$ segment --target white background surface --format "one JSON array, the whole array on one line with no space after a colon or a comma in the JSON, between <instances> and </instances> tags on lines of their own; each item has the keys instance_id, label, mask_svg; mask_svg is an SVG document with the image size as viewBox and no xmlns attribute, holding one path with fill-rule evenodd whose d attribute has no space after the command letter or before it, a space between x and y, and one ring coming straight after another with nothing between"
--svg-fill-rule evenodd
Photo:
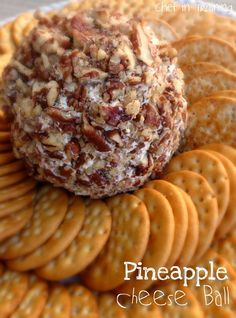
<instances>
[{"instance_id":1,"label":"white background surface","mask_svg":"<svg viewBox=\"0 0 236 318\"><path fill-rule=\"evenodd\" d=\"M39 7L57 2L57 0L43 0L37 1L39 0L0 0L0 20L6 19L6 18L14 16L19 13L26 11L30 9L35 9ZM208 0L208 2L223 4L230 5L236 10L236 0L216 0L214 1Z\"/></svg>"}]
</instances>

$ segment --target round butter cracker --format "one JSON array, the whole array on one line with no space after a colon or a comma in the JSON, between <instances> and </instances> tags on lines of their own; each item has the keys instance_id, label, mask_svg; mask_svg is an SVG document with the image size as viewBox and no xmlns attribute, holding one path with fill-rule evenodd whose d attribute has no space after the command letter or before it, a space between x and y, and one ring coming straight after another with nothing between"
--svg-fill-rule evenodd
<instances>
[{"instance_id":1,"label":"round butter cracker","mask_svg":"<svg viewBox=\"0 0 236 318\"><path fill-rule=\"evenodd\" d=\"M0 277L0 308L1 318L8 318L22 301L28 289L28 275L8 270L6 270Z\"/></svg>"},{"instance_id":2,"label":"round butter cracker","mask_svg":"<svg viewBox=\"0 0 236 318\"><path fill-rule=\"evenodd\" d=\"M84 219L85 213L85 209L84 204L81 198L75 196L71 196L68 208L65 216L63 221L48 241L44 244L40 246L30 254L8 261L8 267L15 270L21 271L25 271L40 267L46 264L51 260L55 258L67 248L79 232L82 226Z\"/></svg>"},{"instance_id":3,"label":"round butter cracker","mask_svg":"<svg viewBox=\"0 0 236 318\"><path fill-rule=\"evenodd\" d=\"M40 318L70 318L71 316L71 298L68 291L67 291L66 287L63 286L58 284L56 284L50 287L48 299L41 314Z\"/></svg>"},{"instance_id":4,"label":"round butter cracker","mask_svg":"<svg viewBox=\"0 0 236 318\"><path fill-rule=\"evenodd\" d=\"M142 266L148 267L152 267L157 268L165 266L171 254L174 240L175 228L175 221L172 209L170 204L163 194L153 189L149 188L144 188L139 190L134 193L138 198L144 202L148 211L150 219L150 235L149 240L146 251L142 260ZM151 279L147 280L136 280L135 277L137 275L137 271L135 275L131 276L130 280L125 283L116 289L118 293L132 293L133 288L135 288L136 292L147 289L154 283Z\"/></svg>"},{"instance_id":5,"label":"round butter cracker","mask_svg":"<svg viewBox=\"0 0 236 318\"><path fill-rule=\"evenodd\" d=\"M87 203L85 210L85 217L83 225L78 234L68 247L59 255L43 266L37 269L36 271L38 275L49 280L59 280L68 278L82 271L95 259L102 249L109 236L111 228L111 214L109 208L100 200L94 200Z\"/></svg>"},{"instance_id":6,"label":"round butter cracker","mask_svg":"<svg viewBox=\"0 0 236 318\"><path fill-rule=\"evenodd\" d=\"M175 224L174 242L173 243L171 254L165 266L169 267L174 265L180 256L181 253L184 246L185 241L187 233L188 221L188 213L186 205L183 197L179 189L171 183L164 180L156 180L146 183L145 187L154 189L158 191L165 196L168 201L169 202L173 212Z\"/></svg>"},{"instance_id":7,"label":"round butter cracker","mask_svg":"<svg viewBox=\"0 0 236 318\"><path fill-rule=\"evenodd\" d=\"M43 186L38 192L36 197L36 201L33 208L33 216L31 220L21 232L5 241L0 247L0 256L4 259L10 259L25 255L31 252L44 243L52 236L62 221L65 215L68 203L68 198L67 194L64 190L51 187L52 186Z\"/></svg>"},{"instance_id":8,"label":"round butter cracker","mask_svg":"<svg viewBox=\"0 0 236 318\"><path fill-rule=\"evenodd\" d=\"M89 289L83 286L78 284L73 284L75 285L70 285L67 289L71 297L71 318L99 318L98 310L98 306L96 298Z\"/></svg>"},{"instance_id":9,"label":"round butter cracker","mask_svg":"<svg viewBox=\"0 0 236 318\"><path fill-rule=\"evenodd\" d=\"M218 207L219 218L218 222L221 222L225 214L228 207L230 194L230 187L229 178L226 170L224 166L220 160L210 153L203 150L194 150L192 151L184 152L172 158L167 167L166 173L177 172L175 171L186 170L192 171L198 173L204 177L208 182L215 194L217 199Z\"/></svg>"},{"instance_id":10,"label":"round butter cracker","mask_svg":"<svg viewBox=\"0 0 236 318\"><path fill-rule=\"evenodd\" d=\"M165 175L164 179L176 185L189 194L195 205L197 209L199 218L199 241L197 249L193 259L197 261L207 250L210 246L213 240L214 235L217 227L218 219L218 209L216 197L212 189L204 177L194 172L190 171L186 171L182 170L182 171L175 172Z\"/></svg>"},{"instance_id":11,"label":"round butter cracker","mask_svg":"<svg viewBox=\"0 0 236 318\"><path fill-rule=\"evenodd\" d=\"M112 214L112 227L110 236L108 241L100 254L93 264L83 273L82 277L84 282L92 289L100 291L107 291L116 288L123 283L125 274L124 265L124 261L138 262L142 259L146 250L149 238L150 230L150 222L148 212L144 204L140 199L133 195L127 194L121 194L108 199L106 202ZM104 277L103 273L107 273Z\"/></svg>"}]
</instances>

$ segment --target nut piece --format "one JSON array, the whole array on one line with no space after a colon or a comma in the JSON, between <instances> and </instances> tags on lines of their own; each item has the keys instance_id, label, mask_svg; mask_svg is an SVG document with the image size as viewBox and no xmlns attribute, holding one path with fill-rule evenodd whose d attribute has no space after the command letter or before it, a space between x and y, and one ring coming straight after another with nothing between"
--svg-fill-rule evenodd
<instances>
[{"instance_id":1,"label":"nut piece","mask_svg":"<svg viewBox=\"0 0 236 318\"><path fill-rule=\"evenodd\" d=\"M58 96L58 85L56 81L50 81L47 85L47 86L49 89L49 91L47 97L47 102L48 106L51 106L52 107L56 101Z\"/></svg>"},{"instance_id":2,"label":"nut piece","mask_svg":"<svg viewBox=\"0 0 236 318\"><path fill-rule=\"evenodd\" d=\"M139 59L143 62L149 66L150 66L153 64L154 60L153 60L149 46L149 42L147 37L145 33L144 32L142 25L139 23L134 26L133 35L133 41L134 49L136 50L136 54Z\"/></svg>"},{"instance_id":3,"label":"nut piece","mask_svg":"<svg viewBox=\"0 0 236 318\"><path fill-rule=\"evenodd\" d=\"M125 106L126 112L126 113L134 118L136 117L140 110L141 106L140 102L138 101L140 100L135 100L131 102Z\"/></svg>"},{"instance_id":4,"label":"nut piece","mask_svg":"<svg viewBox=\"0 0 236 318\"><path fill-rule=\"evenodd\" d=\"M109 145L106 141L104 136L102 134L98 134L100 133L86 121L85 121L82 131L83 135L87 138L89 142L93 144L96 149L101 152L107 152L111 150L110 146Z\"/></svg>"}]
</instances>

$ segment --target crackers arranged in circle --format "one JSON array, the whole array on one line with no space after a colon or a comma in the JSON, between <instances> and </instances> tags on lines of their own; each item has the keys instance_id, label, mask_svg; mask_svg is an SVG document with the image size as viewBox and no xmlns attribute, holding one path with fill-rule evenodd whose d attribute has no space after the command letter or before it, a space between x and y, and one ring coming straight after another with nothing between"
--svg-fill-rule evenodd
<instances>
[{"instance_id":1,"label":"crackers arranged in circle","mask_svg":"<svg viewBox=\"0 0 236 318\"><path fill-rule=\"evenodd\" d=\"M14 235L24 228L24 227L30 220L33 214L33 209L32 205L27 207L26 207L21 210L14 213L6 217L0 219L0 242L7 239L13 235Z\"/></svg>"},{"instance_id":2,"label":"crackers arranged in circle","mask_svg":"<svg viewBox=\"0 0 236 318\"><path fill-rule=\"evenodd\" d=\"M31 252L44 243L52 236L62 221L65 215L68 203L68 198L67 194L64 190L51 187L52 186L43 186L39 191L36 197L36 201L33 210L34 213L32 218L21 232L2 243L0 247L0 257L4 259L10 259L22 256L27 254Z\"/></svg>"},{"instance_id":3,"label":"crackers arranged in circle","mask_svg":"<svg viewBox=\"0 0 236 318\"><path fill-rule=\"evenodd\" d=\"M222 221L228 207L230 194L230 185L228 175L226 170L224 166L220 160L213 155L206 151L202 150L192 150L194 151L185 152L174 157L169 163L166 170L166 173L169 173L182 170L187 170L195 172L201 174L208 182L215 194L217 199L218 207L218 224Z\"/></svg>"},{"instance_id":4,"label":"crackers arranged in circle","mask_svg":"<svg viewBox=\"0 0 236 318\"><path fill-rule=\"evenodd\" d=\"M71 277L85 269L95 259L102 249L109 236L111 228L111 214L109 209L103 201L99 200L95 200L90 202L86 205L84 222L82 227L78 234L72 242L62 253L40 268L36 271L38 275L49 280L59 280Z\"/></svg>"},{"instance_id":5,"label":"crackers arranged in circle","mask_svg":"<svg viewBox=\"0 0 236 318\"><path fill-rule=\"evenodd\" d=\"M103 250L93 264L84 272L82 277L87 286L94 290L103 291L111 290L119 286L123 283L125 274L124 262L128 260L131 262L139 262L143 257L147 247L150 231L150 222L148 212L143 202L136 196L128 194L121 194L107 200L106 202L112 214L112 227L109 239ZM107 273L104 277L103 273Z\"/></svg>"},{"instance_id":6,"label":"crackers arranged in circle","mask_svg":"<svg viewBox=\"0 0 236 318\"><path fill-rule=\"evenodd\" d=\"M174 47L178 50L178 60L180 64L186 64L186 62L193 64L199 62L207 62L217 64L222 66L234 72L236 64L236 49L231 45L227 42L217 38L211 37L188 37L190 38L185 38L178 41L174 43Z\"/></svg>"},{"instance_id":7,"label":"crackers arranged in circle","mask_svg":"<svg viewBox=\"0 0 236 318\"><path fill-rule=\"evenodd\" d=\"M115 294L109 293L103 293L98 296L98 303L99 317L102 318L127 318L125 309L118 305Z\"/></svg>"},{"instance_id":8,"label":"crackers arranged in circle","mask_svg":"<svg viewBox=\"0 0 236 318\"><path fill-rule=\"evenodd\" d=\"M41 314L40 318L70 318L71 316L71 298L68 291L67 291L66 287L63 286L58 284L59 285L54 285L50 288L49 292L49 296L47 301Z\"/></svg>"},{"instance_id":9,"label":"crackers arranged in circle","mask_svg":"<svg viewBox=\"0 0 236 318\"><path fill-rule=\"evenodd\" d=\"M214 235L217 227L218 221L218 209L216 197L212 189L204 177L194 172L190 171L183 171L185 170L171 173L164 176L164 179L175 184L190 195L192 200L196 207L198 212L199 222L199 241L198 246L196 252L194 256L194 260L197 261L207 250L210 246L213 240Z\"/></svg>"},{"instance_id":10,"label":"crackers arranged in circle","mask_svg":"<svg viewBox=\"0 0 236 318\"><path fill-rule=\"evenodd\" d=\"M146 183L145 187L154 189L158 191L165 196L168 201L169 202L173 212L175 224L174 242L173 243L171 254L165 266L172 267L178 259L182 251L185 241L187 233L188 221L188 213L186 205L183 197L180 191L177 187L170 183L164 180L157 180Z\"/></svg>"},{"instance_id":11,"label":"crackers arranged in circle","mask_svg":"<svg viewBox=\"0 0 236 318\"><path fill-rule=\"evenodd\" d=\"M185 150L198 148L198 147L212 143L224 143L234 147L236 147L236 118L234 115L236 111L236 99L226 97L216 96L205 98L194 104L189 106L188 111L189 115L189 119L187 128L185 132L185 138L183 147Z\"/></svg>"},{"instance_id":12,"label":"crackers arranged in circle","mask_svg":"<svg viewBox=\"0 0 236 318\"><path fill-rule=\"evenodd\" d=\"M0 310L1 318L6 318L10 316L21 302L23 299L28 289L28 275L8 270L6 270L0 277Z\"/></svg>"},{"instance_id":13,"label":"crackers arranged in circle","mask_svg":"<svg viewBox=\"0 0 236 318\"><path fill-rule=\"evenodd\" d=\"M96 299L96 297L92 294L93 293L83 286L78 284L73 284L68 287L68 290L71 297L71 318L97 318L99 317L98 312L98 305Z\"/></svg>"},{"instance_id":14,"label":"crackers arranged in circle","mask_svg":"<svg viewBox=\"0 0 236 318\"><path fill-rule=\"evenodd\" d=\"M185 201L188 213L188 228L186 237L184 245L181 253L178 260L177 259L177 264L180 266L184 266L189 265L196 251L198 245L199 239L199 222L198 213L196 208L191 198L186 192L181 190L183 192L181 192Z\"/></svg>"},{"instance_id":15,"label":"crackers arranged in circle","mask_svg":"<svg viewBox=\"0 0 236 318\"><path fill-rule=\"evenodd\" d=\"M236 90L236 75L228 71L214 70L216 71L209 71L197 74L193 78L186 82L186 89L185 91L187 100L190 104L190 106L202 98L212 95L219 91L224 90ZM207 116L207 109L206 114Z\"/></svg>"},{"instance_id":16,"label":"crackers arranged in circle","mask_svg":"<svg viewBox=\"0 0 236 318\"><path fill-rule=\"evenodd\" d=\"M165 266L171 254L174 240L175 228L175 221L172 209L170 204L163 194L157 191L150 188L144 188L139 190L134 193L138 198L144 202L148 211L150 219L150 235L149 240L146 251L142 260L142 266L148 267L152 267L157 268ZM135 288L136 292L146 289L151 286L153 282L151 279L145 280L136 280L134 274L130 280L126 282L117 289L118 293L122 292L129 293Z\"/></svg>"},{"instance_id":17,"label":"crackers arranged in circle","mask_svg":"<svg viewBox=\"0 0 236 318\"><path fill-rule=\"evenodd\" d=\"M39 318L43 310L47 300L48 296L48 284L45 282L31 275L29 283L29 287L23 299L16 310L11 316L11 318Z\"/></svg>"},{"instance_id":18,"label":"crackers arranged in circle","mask_svg":"<svg viewBox=\"0 0 236 318\"><path fill-rule=\"evenodd\" d=\"M56 257L66 249L77 235L81 228L84 220L85 212L85 208L82 199L79 197L72 196L65 216L63 221L49 240L44 244L40 246L30 254L11 260L8 263L9 268L20 271L24 271L29 270L43 266Z\"/></svg>"}]
</instances>

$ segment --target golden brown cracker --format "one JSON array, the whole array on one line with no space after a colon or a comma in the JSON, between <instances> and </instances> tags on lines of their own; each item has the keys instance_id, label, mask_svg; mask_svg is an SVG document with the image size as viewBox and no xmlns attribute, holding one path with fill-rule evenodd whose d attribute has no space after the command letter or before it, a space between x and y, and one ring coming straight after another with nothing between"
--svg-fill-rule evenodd
<instances>
[{"instance_id":1,"label":"golden brown cracker","mask_svg":"<svg viewBox=\"0 0 236 318\"><path fill-rule=\"evenodd\" d=\"M226 172L227 172L230 184L230 192L229 203L225 214L223 219L218 227L216 234L217 239L225 237L236 224L236 204L235 206L236 198L236 168L230 160L226 157L218 152L210 150L207 150L207 148L204 148L208 151L209 151L221 161L225 168Z\"/></svg>"},{"instance_id":2,"label":"golden brown cracker","mask_svg":"<svg viewBox=\"0 0 236 318\"><path fill-rule=\"evenodd\" d=\"M204 150L194 150L192 151L184 152L174 157L169 163L166 169L166 173L177 172L175 171L186 170L192 171L198 173L204 177L208 182L210 186L214 192L216 196L218 205L218 225L222 220L228 207L230 195L230 187L229 178L226 170L224 166L220 160L213 155L208 152Z\"/></svg>"},{"instance_id":3,"label":"golden brown cracker","mask_svg":"<svg viewBox=\"0 0 236 318\"><path fill-rule=\"evenodd\" d=\"M6 132L0 131L0 143L4 143L2 144L7 143L7 145L10 141L10 139L11 135L10 132Z\"/></svg>"},{"instance_id":4,"label":"golden brown cracker","mask_svg":"<svg viewBox=\"0 0 236 318\"><path fill-rule=\"evenodd\" d=\"M126 312L125 309L118 305L115 294L110 293L103 293L98 296L98 303L99 317L102 318L127 318Z\"/></svg>"},{"instance_id":5,"label":"golden brown cracker","mask_svg":"<svg viewBox=\"0 0 236 318\"><path fill-rule=\"evenodd\" d=\"M220 65L212 63L206 62L196 62L198 63L189 64L185 64L181 65L181 69L183 72L185 81L187 81L193 78L197 75L205 72L219 70L227 71L227 69Z\"/></svg>"},{"instance_id":6,"label":"golden brown cracker","mask_svg":"<svg viewBox=\"0 0 236 318\"><path fill-rule=\"evenodd\" d=\"M68 203L68 198L67 194L64 190L55 188L51 186L43 186L38 192L36 197L36 201L33 208L33 217L30 222L28 222L25 228L21 232L5 241L0 247L0 254L3 259L11 259L25 255L31 252L46 242L55 232L62 221L65 215Z\"/></svg>"},{"instance_id":7,"label":"golden brown cracker","mask_svg":"<svg viewBox=\"0 0 236 318\"><path fill-rule=\"evenodd\" d=\"M171 254L165 266L172 266L176 262L180 255L182 251L186 237L187 233L188 221L188 213L186 205L183 197L179 189L172 184L164 180L157 180L146 183L145 187L154 189L158 191L166 197L170 204L173 212L175 223L175 229L174 240Z\"/></svg>"},{"instance_id":8,"label":"golden brown cracker","mask_svg":"<svg viewBox=\"0 0 236 318\"><path fill-rule=\"evenodd\" d=\"M177 264L180 266L184 266L188 265L191 261L196 251L198 245L199 239L199 219L197 210L191 198L186 192L181 189L183 197L185 201L188 212L188 228L186 237L184 245L182 251L178 260L177 259Z\"/></svg>"},{"instance_id":9,"label":"golden brown cracker","mask_svg":"<svg viewBox=\"0 0 236 318\"><path fill-rule=\"evenodd\" d=\"M10 22L4 25L5 26L0 27L0 53L3 54L11 54L15 49L15 45L12 36L12 22Z\"/></svg>"},{"instance_id":10,"label":"golden brown cracker","mask_svg":"<svg viewBox=\"0 0 236 318\"><path fill-rule=\"evenodd\" d=\"M217 253L212 250L209 250L202 259L197 262L196 266L202 267L209 271L210 269L210 260L213 265L213 271L216 272L220 267L226 269L228 279L224 280L214 279L216 280L209 280L209 277L201 282L201 286L196 288L196 283L194 279L190 283L193 292L196 297L201 304L206 304L205 294L211 292L215 295L213 296L220 295L218 294L224 295L226 289L228 290L229 294L226 302L221 306L219 306L220 302L219 296L213 302L209 303L209 297L207 300L209 304L202 306L206 318L211 317L217 318L226 317L234 317L236 310L236 272L230 264L224 257Z\"/></svg>"},{"instance_id":11,"label":"golden brown cracker","mask_svg":"<svg viewBox=\"0 0 236 318\"><path fill-rule=\"evenodd\" d=\"M203 10L199 10L199 7L195 6L192 6L188 4L186 5L181 5L175 15L170 19L169 20L170 25L176 30L178 30L179 35L182 37L189 33L189 31L194 25L198 25L201 24L202 20L206 19L210 20L212 16L212 13ZM190 35L194 34L195 33L191 33Z\"/></svg>"},{"instance_id":12,"label":"golden brown cracker","mask_svg":"<svg viewBox=\"0 0 236 318\"><path fill-rule=\"evenodd\" d=\"M76 236L82 227L85 215L85 209L83 201L80 197L71 196L71 199L68 206L66 214L63 221L49 240L44 244L40 246L31 253L26 255L9 261L8 263L8 267L15 270L22 271L31 270L42 266L46 264L51 260L55 258L67 248Z\"/></svg>"},{"instance_id":13,"label":"golden brown cracker","mask_svg":"<svg viewBox=\"0 0 236 318\"><path fill-rule=\"evenodd\" d=\"M128 318L134 318L132 317L139 318L162 318L162 316L161 312L159 308L153 301L152 295L150 294L145 294L144 298L141 302L137 301L138 302L132 302L132 298L131 297L127 298L128 297L124 298L124 300L125 301L120 304L125 307L124 309ZM122 296L121 301L123 300Z\"/></svg>"},{"instance_id":14,"label":"golden brown cracker","mask_svg":"<svg viewBox=\"0 0 236 318\"><path fill-rule=\"evenodd\" d=\"M189 116L187 128L185 132L185 137L183 143L183 150L188 150L197 148L208 144L215 143L224 143L234 147L236 147L236 119L235 115L236 109L236 99L232 98L218 96L215 96L202 99L198 102L189 106L188 110Z\"/></svg>"},{"instance_id":15,"label":"golden brown cracker","mask_svg":"<svg viewBox=\"0 0 236 318\"><path fill-rule=\"evenodd\" d=\"M13 152L3 152L5 153L0 153L0 166L3 165L10 163L16 160L15 156L14 156Z\"/></svg>"},{"instance_id":16,"label":"golden brown cracker","mask_svg":"<svg viewBox=\"0 0 236 318\"><path fill-rule=\"evenodd\" d=\"M143 202L136 196L128 194L122 194L111 198L106 201L108 206L111 211L113 220L111 232L109 240L100 254L93 264L84 272L82 277L87 286L95 290L102 291L106 291L114 289L123 283L125 274L124 263L125 261L138 262L143 258L148 243L150 231L150 222L148 212ZM106 275L101 275L106 271Z\"/></svg>"},{"instance_id":17,"label":"golden brown cracker","mask_svg":"<svg viewBox=\"0 0 236 318\"><path fill-rule=\"evenodd\" d=\"M37 26L38 22L39 21L34 18L32 18L25 26L23 30L23 36L26 37L28 36L33 29L33 28Z\"/></svg>"},{"instance_id":18,"label":"golden brown cracker","mask_svg":"<svg viewBox=\"0 0 236 318\"><path fill-rule=\"evenodd\" d=\"M28 223L31 218L33 214L33 210L32 205L27 207L26 207L21 210L14 213L10 215L0 219L0 242L7 239L12 236L17 234L20 230L22 230L27 223Z\"/></svg>"},{"instance_id":19,"label":"golden brown cracker","mask_svg":"<svg viewBox=\"0 0 236 318\"><path fill-rule=\"evenodd\" d=\"M82 11L90 9L98 9L105 6L112 11L119 12L126 15L130 17L136 17L134 16L144 17L149 14L155 12L156 17L161 17L167 5L174 2L171 0L138 0L140 1L134 0L109 0L111 1L98 0L95 2L91 0L85 0L80 2L79 7L76 3L68 6L66 11L63 12L67 13L75 10L82 10Z\"/></svg>"},{"instance_id":20,"label":"golden brown cracker","mask_svg":"<svg viewBox=\"0 0 236 318\"><path fill-rule=\"evenodd\" d=\"M174 43L174 47L178 50L178 60L180 64L184 64L189 63L193 64L199 62L207 62L217 64L222 66L228 69L233 72L235 71L236 49L232 45L227 42L217 38L211 37L189 37L191 38L182 39Z\"/></svg>"},{"instance_id":21,"label":"golden brown cracker","mask_svg":"<svg viewBox=\"0 0 236 318\"><path fill-rule=\"evenodd\" d=\"M0 203L0 221L2 217L5 217L13 213L21 210L32 204L35 195L35 191L31 191L26 194L16 199L15 199Z\"/></svg>"},{"instance_id":22,"label":"golden brown cracker","mask_svg":"<svg viewBox=\"0 0 236 318\"><path fill-rule=\"evenodd\" d=\"M112 220L109 208L100 200L95 200L87 203L85 213L85 219L81 230L69 246L59 255L43 266L37 269L37 274L42 277L51 280L57 280L67 278L76 274L83 270L95 259L102 249L108 238L110 233Z\"/></svg>"},{"instance_id":23,"label":"golden brown cracker","mask_svg":"<svg viewBox=\"0 0 236 318\"><path fill-rule=\"evenodd\" d=\"M210 97L214 96L218 96L227 97L236 98L236 90L221 90L219 91L218 91L212 94Z\"/></svg>"},{"instance_id":24,"label":"golden brown cracker","mask_svg":"<svg viewBox=\"0 0 236 318\"><path fill-rule=\"evenodd\" d=\"M222 143L218 144L216 143L212 143L214 144L207 144L200 147L203 149L205 149L215 151L223 155L229 159L234 165L235 167L236 165L236 149L227 145Z\"/></svg>"},{"instance_id":25,"label":"golden brown cracker","mask_svg":"<svg viewBox=\"0 0 236 318\"><path fill-rule=\"evenodd\" d=\"M50 287L48 299L41 314L40 318L70 318L71 316L71 298L68 291L67 291L66 287L63 286L58 284L56 284Z\"/></svg>"},{"instance_id":26,"label":"golden brown cracker","mask_svg":"<svg viewBox=\"0 0 236 318\"><path fill-rule=\"evenodd\" d=\"M199 218L199 241L198 246L196 252L194 256L194 260L198 260L207 250L211 244L217 227L218 219L218 210L217 201L214 193L212 189L204 177L194 172L190 171L186 171L182 170L182 171L175 172L165 175L164 179L175 184L190 195L197 209Z\"/></svg>"},{"instance_id":27,"label":"golden brown cracker","mask_svg":"<svg viewBox=\"0 0 236 318\"><path fill-rule=\"evenodd\" d=\"M18 198L23 195L24 195L35 188L36 184L36 182L35 180L31 178L27 178L27 179L18 184L0 190L0 203L7 202L10 200Z\"/></svg>"},{"instance_id":28,"label":"golden brown cracker","mask_svg":"<svg viewBox=\"0 0 236 318\"><path fill-rule=\"evenodd\" d=\"M150 220L150 236L146 251L142 260L142 266L158 268L159 267L165 266L171 254L174 240L175 226L175 221L172 209L170 204L163 194L157 191L150 188L144 188L139 190L134 193L139 199L143 201L147 208L149 214ZM151 279L139 281L135 279L137 274L137 271L135 275L131 276L130 280L126 282L117 289L118 292L132 293L133 288L135 288L136 292L149 288L153 283Z\"/></svg>"},{"instance_id":29,"label":"golden brown cracker","mask_svg":"<svg viewBox=\"0 0 236 318\"><path fill-rule=\"evenodd\" d=\"M22 301L28 289L28 275L26 274L19 273L8 270L6 270L0 277L0 308L1 318L8 318Z\"/></svg>"},{"instance_id":30,"label":"golden brown cracker","mask_svg":"<svg viewBox=\"0 0 236 318\"><path fill-rule=\"evenodd\" d=\"M201 98L209 96L221 90L232 90L236 89L236 75L227 71L223 71L218 70L214 71L209 71L195 75L196 76L186 82L186 89L185 91L187 100L191 105L201 99Z\"/></svg>"},{"instance_id":31,"label":"golden brown cracker","mask_svg":"<svg viewBox=\"0 0 236 318\"><path fill-rule=\"evenodd\" d=\"M236 239L233 237L229 236L222 240L218 241L213 245L212 249L225 258L231 265L236 272Z\"/></svg>"},{"instance_id":32,"label":"golden brown cracker","mask_svg":"<svg viewBox=\"0 0 236 318\"><path fill-rule=\"evenodd\" d=\"M99 317L98 310L98 305L96 299L96 298L89 289L81 285L77 284L73 284L68 287L68 291L71 297L72 302L71 305L71 318L97 318Z\"/></svg>"},{"instance_id":33,"label":"golden brown cracker","mask_svg":"<svg viewBox=\"0 0 236 318\"><path fill-rule=\"evenodd\" d=\"M161 304L167 304L160 307L163 317L168 318L205 318L204 313L202 309L202 303L199 302L194 294L189 287L184 287L181 283L173 281L166 285L162 286L159 288L164 295L158 302ZM174 297L179 299L175 303L175 300L171 300L170 295L174 295Z\"/></svg>"},{"instance_id":34,"label":"golden brown cracker","mask_svg":"<svg viewBox=\"0 0 236 318\"><path fill-rule=\"evenodd\" d=\"M28 175L27 175L26 171L21 171L5 176L1 176L0 179L0 189L3 189L7 187L12 186L26 179Z\"/></svg>"},{"instance_id":35,"label":"golden brown cracker","mask_svg":"<svg viewBox=\"0 0 236 318\"><path fill-rule=\"evenodd\" d=\"M31 277L29 288L20 304L16 310L11 316L11 318L38 318L40 317L46 303L48 296L48 284L45 282L35 277Z\"/></svg>"},{"instance_id":36,"label":"golden brown cracker","mask_svg":"<svg viewBox=\"0 0 236 318\"><path fill-rule=\"evenodd\" d=\"M178 39L178 35L177 33L166 21L159 19L152 15L153 16L147 16L143 21L144 28L145 27L147 27L151 29L159 40L164 40L170 42L176 41Z\"/></svg>"},{"instance_id":37,"label":"golden brown cracker","mask_svg":"<svg viewBox=\"0 0 236 318\"><path fill-rule=\"evenodd\" d=\"M13 55L9 53L7 54L1 54L0 57L0 75L1 77L4 69L10 61L12 56Z\"/></svg>"},{"instance_id":38,"label":"golden brown cracker","mask_svg":"<svg viewBox=\"0 0 236 318\"><path fill-rule=\"evenodd\" d=\"M12 37L17 47L21 44L24 38L24 30L27 25L34 19L34 14L31 12L27 12L18 16L14 21L12 27Z\"/></svg>"},{"instance_id":39,"label":"golden brown cracker","mask_svg":"<svg viewBox=\"0 0 236 318\"><path fill-rule=\"evenodd\" d=\"M0 154L5 153L3 152L8 152L8 151L12 150L12 145L9 143L5 144L0 144Z\"/></svg>"},{"instance_id":40,"label":"golden brown cracker","mask_svg":"<svg viewBox=\"0 0 236 318\"><path fill-rule=\"evenodd\" d=\"M15 173L20 171L24 170L25 166L23 162L23 161L18 160L13 162L12 163L0 166L0 177Z\"/></svg>"}]
</instances>

